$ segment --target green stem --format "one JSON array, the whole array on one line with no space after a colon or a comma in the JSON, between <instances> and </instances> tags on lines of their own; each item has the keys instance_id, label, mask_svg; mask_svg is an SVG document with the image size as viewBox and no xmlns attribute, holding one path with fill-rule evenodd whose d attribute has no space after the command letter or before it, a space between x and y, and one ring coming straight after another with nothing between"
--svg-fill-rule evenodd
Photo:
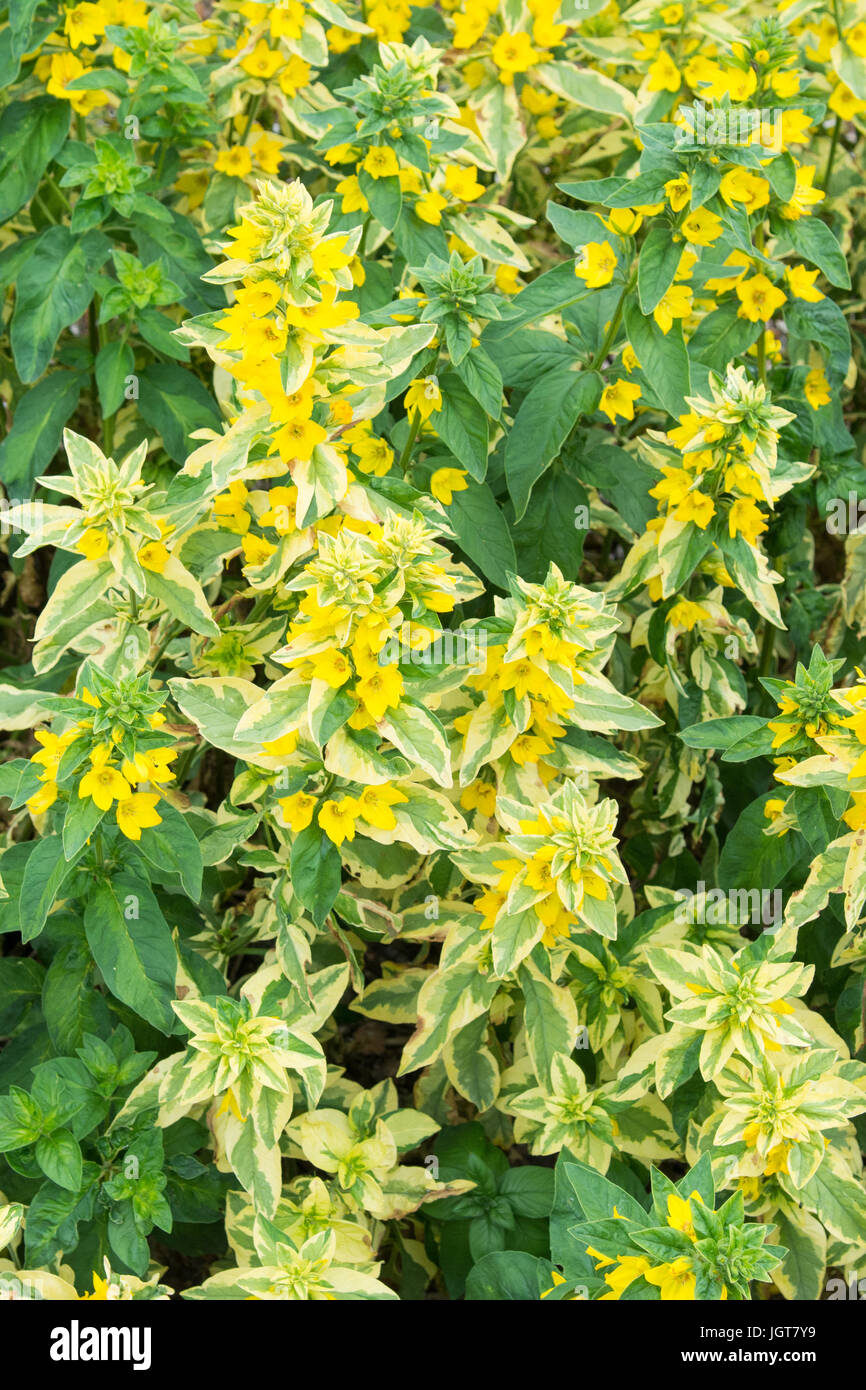
<instances>
[{"instance_id":1,"label":"green stem","mask_svg":"<svg viewBox=\"0 0 866 1390\"><path fill-rule=\"evenodd\" d=\"M407 471L413 448L419 433L422 422L421 412L416 410L410 418L410 428L408 437L399 461L399 468L405 475Z\"/></svg>"},{"instance_id":2,"label":"green stem","mask_svg":"<svg viewBox=\"0 0 866 1390\"><path fill-rule=\"evenodd\" d=\"M240 139L238 143L242 146L245 144L258 111L261 99L260 95L255 95L251 101L249 108L245 125Z\"/></svg>"},{"instance_id":3,"label":"green stem","mask_svg":"<svg viewBox=\"0 0 866 1390\"><path fill-rule=\"evenodd\" d=\"M762 384L766 385L766 324L763 324L756 345L757 368L759 378Z\"/></svg>"},{"instance_id":4,"label":"green stem","mask_svg":"<svg viewBox=\"0 0 866 1390\"><path fill-rule=\"evenodd\" d=\"M158 646L155 653L150 662L151 668L155 673L169 643L173 638L181 625L175 621L171 621L166 629L165 634Z\"/></svg>"},{"instance_id":5,"label":"green stem","mask_svg":"<svg viewBox=\"0 0 866 1390\"><path fill-rule=\"evenodd\" d=\"M633 271L628 278L624 286L603 342L601 346L589 365L588 371L596 371L608 354L618 332L626 298L635 283L635 275Z\"/></svg>"},{"instance_id":6,"label":"green stem","mask_svg":"<svg viewBox=\"0 0 866 1390\"><path fill-rule=\"evenodd\" d=\"M94 418L99 418L101 414L95 370L95 365L100 345L97 321L96 298L91 301L88 310L88 333L89 345L92 357L91 370L91 393Z\"/></svg>"},{"instance_id":7,"label":"green stem","mask_svg":"<svg viewBox=\"0 0 866 1390\"><path fill-rule=\"evenodd\" d=\"M769 673L773 663L775 639L775 629L772 624L765 620L759 663L759 676L766 677Z\"/></svg>"},{"instance_id":8,"label":"green stem","mask_svg":"<svg viewBox=\"0 0 866 1390\"><path fill-rule=\"evenodd\" d=\"M821 187L825 192L828 190L829 182L832 172L841 128L841 117L836 115L827 162L825 168Z\"/></svg>"}]
</instances>

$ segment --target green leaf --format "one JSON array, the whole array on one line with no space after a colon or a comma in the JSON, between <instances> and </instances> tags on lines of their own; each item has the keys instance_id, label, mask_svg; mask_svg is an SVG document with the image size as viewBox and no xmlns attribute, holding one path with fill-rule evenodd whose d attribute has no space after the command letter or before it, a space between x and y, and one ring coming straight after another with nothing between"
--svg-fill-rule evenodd
<instances>
[{"instance_id":1,"label":"green leaf","mask_svg":"<svg viewBox=\"0 0 866 1390\"><path fill-rule=\"evenodd\" d=\"M673 239L669 226L657 225L651 228L641 248L638 264L638 292L641 310L646 315L651 314L672 284L682 255L682 245Z\"/></svg>"},{"instance_id":2,"label":"green leaf","mask_svg":"<svg viewBox=\"0 0 866 1390\"><path fill-rule=\"evenodd\" d=\"M727 749L744 737L766 727L766 720L752 715L708 719L680 731L679 736L687 747L703 749Z\"/></svg>"},{"instance_id":3,"label":"green leaf","mask_svg":"<svg viewBox=\"0 0 866 1390\"><path fill-rule=\"evenodd\" d=\"M95 364L95 372L101 408L104 418L112 416L123 402L126 380L134 371L134 355L132 349L125 341L118 340L105 344L98 352Z\"/></svg>"},{"instance_id":4,"label":"green leaf","mask_svg":"<svg viewBox=\"0 0 866 1390\"><path fill-rule=\"evenodd\" d=\"M424 770L441 786L447 788L452 785L449 743L445 732L437 717L420 704L404 699L398 707L388 710L386 716L379 724L379 731L392 742L404 756Z\"/></svg>"},{"instance_id":5,"label":"green leaf","mask_svg":"<svg viewBox=\"0 0 866 1390\"><path fill-rule=\"evenodd\" d=\"M221 417L211 395L194 374L173 363L152 363L139 376L139 411L146 423L159 433L167 452L176 462L183 463L196 444L190 438L193 431L203 428L220 429Z\"/></svg>"},{"instance_id":6,"label":"green leaf","mask_svg":"<svg viewBox=\"0 0 866 1390\"><path fill-rule=\"evenodd\" d=\"M724 371L728 363L746 352L759 335L762 326L738 315L738 303L730 302L711 312L702 320L689 342L689 350L694 358L719 371Z\"/></svg>"},{"instance_id":7,"label":"green leaf","mask_svg":"<svg viewBox=\"0 0 866 1390\"><path fill-rule=\"evenodd\" d=\"M825 298L815 304L800 300L789 301L785 309L785 316L790 334L807 343L817 344L827 351L830 370L838 377L844 377L847 372L851 353L850 331L847 320L839 305L829 298Z\"/></svg>"},{"instance_id":8,"label":"green leaf","mask_svg":"<svg viewBox=\"0 0 866 1390\"><path fill-rule=\"evenodd\" d=\"M95 229L77 237L67 228L57 225L43 232L18 277L10 337L16 368L22 381L28 384L40 376L50 361L59 333L84 315L92 297L97 273L108 256L111 242Z\"/></svg>"},{"instance_id":9,"label":"green leaf","mask_svg":"<svg viewBox=\"0 0 866 1390\"><path fill-rule=\"evenodd\" d=\"M162 818L160 825L142 828L140 840L136 842L136 847L146 860L158 870L166 870L179 876L185 893L194 904L201 898L203 865L201 851L197 837L183 815L163 799L160 804L158 812Z\"/></svg>"},{"instance_id":10,"label":"green leaf","mask_svg":"<svg viewBox=\"0 0 866 1390\"><path fill-rule=\"evenodd\" d=\"M38 96L26 101L11 101L0 118L0 223L5 222L27 203L34 193L47 166L54 158L65 141L69 129L70 103L45 96Z\"/></svg>"},{"instance_id":11,"label":"green leaf","mask_svg":"<svg viewBox=\"0 0 866 1390\"><path fill-rule=\"evenodd\" d=\"M519 1216L538 1219L549 1217L553 1206L554 1194L554 1173L552 1169L528 1164L511 1168L504 1174L499 1186L499 1192L507 1196L514 1211Z\"/></svg>"},{"instance_id":12,"label":"green leaf","mask_svg":"<svg viewBox=\"0 0 866 1390\"><path fill-rule=\"evenodd\" d=\"M498 419L502 406L502 379L498 368L487 353L479 346L468 353L456 368L457 373L475 399L492 419Z\"/></svg>"},{"instance_id":13,"label":"green leaf","mask_svg":"<svg viewBox=\"0 0 866 1390\"><path fill-rule=\"evenodd\" d=\"M100 809L92 798L73 795L67 804L62 833L64 854L71 862L83 848L96 828L107 813Z\"/></svg>"},{"instance_id":14,"label":"green leaf","mask_svg":"<svg viewBox=\"0 0 866 1390\"><path fill-rule=\"evenodd\" d=\"M717 879L720 889L774 889L802 856L804 842L795 831L782 836L764 834L768 824L764 811L766 801L778 795L777 791L764 794L751 802L741 814L726 839L718 864Z\"/></svg>"},{"instance_id":15,"label":"green leaf","mask_svg":"<svg viewBox=\"0 0 866 1390\"><path fill-rule=\"evenodd\" d=\"M74 869L83 851L82 847L70 861L65 858L62 838L58 835L51 835L40 840L28 859L21 890L20 909L21 933L24 942L30 941L41 933L49 913L65 882Z\"/></svg>"},{"instance_id":16,"label":"green leaf","mask_svg":"<svg viewBox=\"0 0 866 1390\"><path fill-rule=\"evenodd\" d=\"M842 288L850 288L851 282L845 257L836 237L829 227L816 216L797 219L786 223L785 228L789 239L798 254L819 268L832 285Z\"/></svg>"},{"instance_id":17,"label":"green leaf","mask_svg":"<svg viewBox=\"0 0 866 1390\"><path fill-rule=\"evenodd\" d=\"M366 171L361 170L359 177L360 190L367 201L372 214L387 230L392 231L400 219L402 207L402 195L400 181L396 175L375 179Z\"/></svg>"},{"instance_id":18,"label":"green leaf","mask_svg":"<svg viewBox=\"0 0 866 1390\"><path fill-rule=\"evenodd\" d=\"M54 954L45 976L41 1001L45 1024L54 1047L60 1053L71 1053L82 1044L85 1033L99 1033L108 1020L108 1010L103 996L93 988L93 962L82 933L82 938L67 942Z\"/></svg>"},{"instance_id":19,"label":"green leaf","mask_svg":"<svg viewBox=\"0 0 866 1390\"><path fill-rule=\"evenodd\" d=\"M303 905L310 913L317 926L321 927L333 906L341 887L341 856L338 848L321 830L317 824L313 823L297 834L292 845L291 866L291 876L292 888Z\"/></svg>"},{"instance_id":20,"label":"green leaf","mask_svg":"<svg viewBox=\"0 0 866 1390\"><path fill-rule=\"evenodd\" d=\"M16 1029L32 1004L38 1002L42 989L45 972L43 967L31 957L2 957L0 961L0 1035L7 1037Z\"/></svg>"},{"instance_id":21,"label":"green leaf","mask_svg":"<svg viewBox=\"0 0 866 1390\"><path fill-rule=\"evenodd\" d=\"M84 922L89 947L107 986L115 996L165 1035L175 1031L176 1021L171 1005L175 992L177 957L170 930L148 884L125 870L95 884L85 905Z\"/></svg>"},{"instance_id":22,"label":"green leaf","mask_svg":"<svg viewBox=\"0 0 866 1390\"><path fill-rule=\"evenodd\" d=\"M539 65L535 75L540 83L563 99L567 104L609 115L623 117L630 121L634 111L635 95L613 79L591 68L581 67L570 61L552 61Z\"/></svg>"},{"instance_id":23,"label":"green leaf","mask_svg":"<svg viewBox=\"0 0 866 1390\"><path fill-rule=\"evenodd\" d=\"M39 1139L35 1148L35 1156L40 1168L50 1180L62 1188L77 1193L81 1186L83 1164L80 1146L74 1137L68 1130L60 1129Z\"/></svg>"},{"instance_id":24,"label":"green leaf","mask_svg":"<svg viewBox=\"0 0 866 1390\"><path fill-rule=\"evenodd\" d=\"M71 371L55 371L18 399L11 428L0 445L0 473L7 496L30 497L36 478L47 472L52 459L60 446L63 429L77 406L84 378L82 373Z\"/></svg>"},{"instance_id":25,"label":"green leaf","mask_svg":"<svg viewBox=\"0 0 866 1390\"><path fill-rule=\"evenodd\" d=\"M478 481L483 481L487 468L488 442L488 421L486 415L479 407L475 398L455 371L444 373L440 380L442 404L433 421L436 432L462 466Z\"/></svg>"},{"instance_id":26,"label":"green leaf","mask_svg":"<svg viewBox=\"0 0 866 1390\"><path fill-rule=\"evenodd\" d=\"M595 372L577 372L573 365L554 368L533 386L520 405L506 444L505 465L509 492L514 503L516 520L520 520L526 511L533 486L559 453L572 428L582 416L593 413L597 407L602 388L601 377Z\"/></svg>"},{"instance_id":27,"label":"green leaf","mask_svg":"<svg viewBox=\"0 0 866 1390\"><path fill-rule=\"evenodd\" d=\"M677 321L665 335L653 320L642 315L637 304L633 301L625 305L625 325L628 338L636 354L649 391L670 414L677 416L684 411L684 399L691 391L688 353L684 343L681 324Z\"/></svg>"},{"instance_id":28,"label":"green leaf","mask_svg":"<svg viewBox=\"0 0 866 1390\"><path fill-rule=\"evenodd\" d=\"M466 1301L538 1301L542 1292L553 1283L550 1263L527 1253L519 1251L497 1251L485 1255L473 1268L466 1279Z\"/></svg>"},{"instance_id":29,"label":"green leaf","mask_svg":"<svg viewBox=\"0 0 866 1390\"><path fill-rule=\"evenodd\" d=\"M511 530L493 493L488 485L470 480L465 490L453 494L448 510L449 519L461 548L488 581L503 589L507 588L507 574L516 572L517 564Z\"/></svg>"},{"instance_id":30,"label":"green leaf","mask_svg":"<svg viewBox=\"0 0 866 1390\"><path fill-rule=\"evenodd\" d=\"M588 292L584 284L575 277L573 263L569 261L547 271L518 293L510 302L508 318L487 324L481 338L482 345L492 352L501 340L514 337L528 324L554 313L560 313L563 309L587 296Z\"/></svg>"}]
</instances>

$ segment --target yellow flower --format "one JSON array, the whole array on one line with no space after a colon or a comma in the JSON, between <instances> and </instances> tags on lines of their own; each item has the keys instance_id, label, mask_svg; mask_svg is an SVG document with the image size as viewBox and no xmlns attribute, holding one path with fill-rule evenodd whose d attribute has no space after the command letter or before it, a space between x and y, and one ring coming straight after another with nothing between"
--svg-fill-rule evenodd
<instances>
[{"instance_id":1,"label":"yellow flower","mask_svg":"<svg viewBox=\"0 0 866 1390\"><path fill-rule=\"evenodd\" d=\"M126 838L140 841L142 828L152 827L161 823L161 818L155 809L159 798L157 793L136 792L126 798L118 801L115 811L118 826Z\"/></svg>"},{"instance_id":2,"label":"yellow flower","mask_svg":"<svg viewBox=\"0 0 866 1390\"><path fill-rule=\"evenodd\" d=\"M757 545L759 537L767 528L767 523L763 514L751 498L739 498L732 503L728 518L728 526L729 534L732 538L738 534L742 534L748 543L753 546Z\"/></svg>"},{"instance_id":3,"label":"yellow flower","mask_svg":"<svg viewBox=\"0 0 866 1390\"><path fill-rule=\"evenodd\" d=\"M790 201L781 207L782 216L788 220L797 220L803 216L808 215L812 207L824 200L825 192L813 188L813 184L817 166L810 165L797 167L795 189Z\"/></svg>"},{"instance_id":4,"label":"yellow flower","mask_svg":"<svg viewBox=\"0 0 866 1390\"><path fill-rule=\"evenodd\" d=\"M605 286L612 280L617 264L616 254L608 241L600 243L594 242L587 243L583 248L581 257L575 262L575 275L584 280L588 288L597 288Z\"/></svg>"},{"instance_id":5,"label":"yellow flower","mask_svg":"<svg viewBox=\"0 0 866 1390\"><path fill-rule=\"evenodd\" d=\"M662 52L658 59L652 63L648 71L648 90L652 92L668 91L674 93L680 90L682 78L679 71L673 60L666 52Z\"/></svg>"},{"instance_id":6,"label":"yellow flower","mask_svg":"<svg viewBox=\"0 0 866 1390\"><path fill-rule=\"evenodd\" d=\"M682 522L693 522L704 531L715 513L715 505L712 499L698 490L693 490L686 495L677 507L674 513L675 520Z\"/></svg>"},{"instance_id":7,"label":"yellow flower","mask_svg":"<svg viewBox=\"0 0 866 1390\"><path fill-rule=\"evenodd\" d=\"M849 48L860 57L866 57L866 22L859 21L846 31L844 37Z\"/></svg>"},{"instance_id":8,"label":"yellow flower","mask_svg":"<svg viewBox=\"0 0 866 1390\"><path fill-rule=\"evenodd\" d=\"M408 414L416 410L421 416L422 420L426 421L432 413L437 412L441 409L442 397L437 378L433 375L422 379L414 379L406 393L404 403Z\"/></svg>"},{"instance_id":9,"label":"yellow flower","mask_svg":"<svg viewBox=\"0 0 866 1390\"><path fill-rule=\"evenodd\" d=\"M692 1270L691 1261L686 1257L681 1257L671 1263L666 1263L644 1272L645 1279L650 1283L659 1287L662 1301L681 1300L695 1300L696 1277Z\"/></svg>"},{"instance_id":10,"label":"yellow flower","mask_svg":"<svg viewBox=\"0 0 866 1390\"><path fill-rule=\"evenodd\" d=\"M719 191L726 204L730 207L736 204L743 204L747 212L751 213L767 205L769 201L770 186L767 180L747 170L740 168L734 168L726 173L722 178Z\"/></svg>"},{"instance_id":11,"label":"yellow flower","mask_svg":"<svg viewBox=\"0 0 866 1390\"><path fill-rule=\"evenodd\" d=\"M284 821L293 832L297 833L304 829L310 824L316 804L316 799L302 790L291 796L279 799L277 803L283 817Z\"/></svg>"},{"instance_id":12,"label":"yellow flower","mask_svg":"<svg viewBox=\"0 0 866 1390\"><path fill-rule=\"evenodd\" d=\"M843 814L842 819L851 830L858 831L866 827L866 792L857 792L852 794L853 805ZM771 805L768 801L767 806Z\"/></svg>"},{"instance_id":13,"label":"yellow flower","mask_svg":"<svg viewBox=\"0 0 866 1390\"><path fill-rule=\"evenodd\" d=\"M321 829L334 844L338 846L346 840L353 840L355 836L355 824L360 812L360 803L352 797L343 797L339 802L332 799L326 800L319 812L318 823Z\"/></svg>"},{"instance_id":14,"label":"yellow flower","mask_svg":"<svg viewBox=\"0 0 866 1390\"><path fill-rule=\"evenodd\" d=\"M829 109L846 121L849 121L866 110L866 102L860 99L844 84L840 82L834 89L828 102Z\"/></svg>"},{"instance_id":15,"label":"yellow flower","mask_svg":"<svg viewBox=\"0 0 866 1390\"><path fill-rule=\"evenodd\" d=\"M741 302L738 314L752 322L767 321L787 300L785 293L773 285L766 275L760 273L736 285L736 293Z\"/></svg>"},{"instance_id":16,"label":"yellow flower","mask_svg":"<svg viewBox=\"0 0 866 1390\"><path fill-rule=\"evenodd\" d=\"M339 182L336 186L336 192L341 195L341 211L345 214L357 211L365 212L369 211L369 205L367 200L360 189L359 181L356 175L351 175Z\"/></svg>"},{"instance_id":17,"label":"yellow flower","mask_svg":"<svg viewBox=\"0 0 866 1390\"><path fill-rule=\"evenodd\" d=\"M88 561L95 562L102 558L109 549L109 539L107 531L97 528L87 528L77 543L76 548Z\"/></svg>"},{"instance_id":18,"label":"yellow flower","mask_svg":"<svg viewBox=\"0 0 866 1390\"><path fill-rule=\"evenodd\" d=\"M94 70L87 67L71 52L51 54L50 65L50 75L46 87L47 94L57 98L69 101L76 114L85 116L97 107L103 105L107 99L107 94L103 91L82 90L70 92L66 90L68 84L76 78Z\"/></svg>"},{"instance_id":19,"label":"yellow flower","mask_svg":"<svg viewBox=\"0 0 866 1390\"><path fill-rule=\"evenodd\" d=\"M484 817L489 818L494 815L496 806L496 789L492 783L477 780L466 787L463 791L460 798L460 804L463 809L470 810L477 809Z\"/></svg>"},{"instance_id":20,"label":"yellow flower","mask_svg":"<svg viewBox=\"0 0 866 1390\"><path fill-rule=\"evenodd\" d=\"M162 574L170 558L170 554L164 543L157 541L149 541L137 551L137 559L142 567L152 572Z\"/></svg>"},{"instance_id":21,"label":"yellow flower","mask_svg":"<svg viewBox=\"0 0 866 1390\"><path fill-rule=\"evenodd\" d=\"M635 209L624 208L612 209L606 220L606 226L617 235L626 236L633 236L643 223L643 215Z\"/></svg>"},{"instance_id":22,"label":"yellow flower","mask_svg":"<svg viewBox=\"0 0 866 1390\"><path fill-rule=\"evenodd\" d=\"M817 302L823 299L825 295L816 288L815 283L819 273L817 269L810 271L801 264L786 268L786 278L793 296L808 302Z\"/></svg>"},{"instance_id":23,"label":"yellow flower","mask_svg":"<svg viewBox=\"0 0 866 1390\"><path fill-rule=\"evenodd\" d=\"M366 786L359 799L359 819L376 828L386 831L394 830L397 823L391 806L408 802L407 796L396 788L385 784L374 786Z\"/></svg>"},{"instance_id":24,"label":"yellow flower","mask_svg":"<svg viewBox=\"0 0 866 1390\"><path fill-rule=\"evenodd\" d=\"M529 35L525 31L512 34L504 33L500 35L493 46L491 56L495 65L500 71L500 81L507 85L513 84L513 74L527 71L540 60L541 54L533 48Z\"/></svg>"},{"instance_id":25,"label":"yellow flower","mask_svg":"<svg viewBox=\"0 0 866 1390\"><path fill-rule=\"evenodd\" d=\"M331 649L314 654L311 659L314 669L314 674L317 679L323 680L333 689L338 689L350 679L353 674L351 665L345 654L335 649Z\"/></svg>"},{"instance_id":26,"label":"yellow flower","mask_svg":"<svg viewBox=\"0 0 866 1390\"><path fill-rule=\"evenodd\" d=\"M687 241L694 245L705 247L712 246L721 235L723 230L723 225L721 220L717 215L706 208L702 207L688 214L680 226L680 230Z\"/></svg>"},{"instance_id":27,"label":"yellow flower","mask_svg":"<svg viewBox=\"0 0 866 1390\"><path fill-rule=\"evenodd\" d=\"M267 80L274 76L283 63L283 57L278 50L271 49L263 39L259 39L252 52L241 60L240 66L250 75L263 80Z\"/></svg>"},{"instance_id":28,"label":"yellow flower","mask_svg":"<svg viewBox=\"0 0 866 1390\"><path fill-rule=\"evenodd\" d=\"M73 49L82 44L93 45L105 32L106 22L100 5L95 3L80 3L67 10L64 25L64 31Z\"/></svg>"},{"instance_id":29,"label":"yellow flower","mask_svg":"<svg viewBox=\"0 0 866 1390\"><path fill-rule=\"evenodd\" d=\"M442 211L448 206L448 200L441 193L431 189L415 201L414 210L418 218L429 225L440 225Z\"/></svg>"},{"instance_id":30,"label":"yellow flower","mask_svg":"<svg viewBox=\"0 0 866 1390\"><path fill-rule=\"evenodd\" d=\"M379 477L385 476L393 463L394 453L385 440L372 438L352 443L352 447L358 458L358 467L361 472Z\"/></svg>"},{"instance_id":31,"label":"yellow flower","mask_svg":"<svg viewBox=\"0 0 866 1390\"><path fill-rule=\"evenodd\" d=\"M109 751L106 746L91 754L91 768L79 782L78 795L80 799L90 797L102 811L107 811L115 800L121 801L131 797L131 788L119 771L108 763Z\"/></svg>"},{"instance_id":32,"label":"yellow flower","mask_svg":"<svg viewBox=\"0 0 866 1390\"><path fill-rule=\"evenodd\" d=\"M277 548L261 536L245 535L242 540L242 547L245 566L252 567L263 565L275 552Z\"/></svg>"},{"instance_id":33,"label":"yellow flower","mask_svg":"<svg viewBox=\"0 0 866 1390\"><path fill-rule=\"evenodd\" d=\"M464 202L472 202L482 195L484 191L484 185L478 181L475 168L471 166L462 166L458 164L449 164L445 170L445 188L457 199Z\"/></svg>"},{"instance_id":34,"label":"yellow flower","mask_svg":"<svg viewBox=\"0 0 866 1390\"><path fill-rule=\"evenodd\" d=\"M292 54L279 74L277 81L280 88L286 95L292 98L296 96L297 92L309 83L311 72L309 64L296 54Z\"/></svg>"},{"instance_id":35,"label":"yellow flower","mask_svg":"<svg viewBox=\"0 0 866 1390\"><path fill-rule=\"evenodd\" d=\"M379 666L357 684L356 693L367 713L377 722L383 719L388 708L397 707L404 689L403 677L396 666Z\"/></svg>"},{"instance_id":36,"label":"yellow flower","mask_svg":"<svg viewBox=\"0 0 866 1390\"><path fill-rule=\"evenodd\" d=\"M709 620L711 616L708 610L700 604L683 599L674 604L667 616L666 620L670 626L680 628L686 631L692 631L699 622Z\"/></svg>"},{"instance_id":37,"label":"yellow flower","mask_svg":"<svg viewBox=\"0 0 866 1390\"><path fill-rule=\"evenodd\" d=\"M804 384L804 393L811 408L816 411L822 406L828 404L832 398L829 383L825 374L821 368L815 368L808 373Z\"/></svg>"},{"instance_id":38,"label":"yellow flower","mask_svg":"<svg viewBox=\"0 0 866 1390\"><path fill-rule=\"evenodd\" d=\"M663 334L667 334L672 326L674 320L688 317L692 310L692 289L687 286L673 284L667 291L654 310L653 317Z\"/></svg>"},{"instance_id":39,"label":"yellow flower","mask_svg":"<svg viewBox=\"0 0 866 1390\"><path fill-rule=\"evenodd\" d=\"M609 1285L611 1292L602 1296L601 1301L618 1301L631 1283L642 1275L646 1276L647 1271L651 1268L648 1258L644 1256L625 1256L619 1258L614 1268L604 1274L605 1282ZM588 1249L587 1253L592 1254L596 1253ZM596 1268L603 1267L597 1264Z\"/></svg>"},{"instance_id":40,"label":"yellow flower","mask_svg":"<svg viewBox=\"0 0 866 1390\"><path fill-rule=\"evenodd\" d=\"M265 741L262 745L263 751L270 756L280 757L289 755L296 750L298 739L298 731L291 731L275 739Z\"/></svg>"},{"instance_id":41,"label":"yellow flower","mask_svg":"<svg viewBox=\"0 0 866 1390\"><path fill-rule=\"evenodd\" d=\"M390 147L380 145L371 148L365 158L362 165L363 169L375 180L385 177L393 177L399 173L399 165L396 154Z\"/></svg>"},{"instance_id":42,"label":"yellow flower","mask_svg":"<svg viewBox=\"0 0 866 1390\"><path fill-rule=\"evenodd\" d=\"M217 154L214 164L215 169L232 177L242 178L249 174L252 168L252 157L249 149L241 145L236 145Z\"/></svg>"},{"instance_id":43,"label":"yellow flower","mask_svg":"<svg viewBox=\"0 0 866 1390\"><path fill-rule=\"evenodd\" d=\"M641 389L638 384L622 380L618 380L605 386L599 404L599 408L613 423L618 416L630 421L634 419L634 402L641 396Z\"/></svg>"},{"instance_id":44,"label":"yellow flower","mask_svg":"<svg viewBox=\"0 0 866 1390\"><path fill-rule=\"evenodd\" d=\"M511 265L502 264L496 267L495 278L496 287L502 292L509 295L517 293L520 288L517 268Z\"/></svg>"},{"instance_id":45,"label":"yellow flower","mask_svg":"<svg viewBox=\"0 0 866 1390\"><path fill-rule=\"evenodd\" d=\"M687 205L691 197L691 184L688 174L682 173L665 183L664 190L673 212L679 212Z\"/></svg>"},{"instance_id":46,"label":"yellow flower","mask_svg":"<svg viewBox=\"0 0 866 1390\"><path fill-rule=\"evenodd\" d=\"M464 470L446 467L436 470L433 474L430 481L430 489L433 496L444 505L450 505L454 492L468 489L467 475Z\"/></svg>"},{"instance_id":47,"label":"yellow flower","mask_svg":"<svg viewBox=\"0 0 866 1390\"><path fill-rule=\"evenodd\" d=\"M676 1193L669 1194L667 1200L668 1220L667 1225L689 1236L692 1241L696 1239L690 1202L695 1201L702 1205L702 1199L698 1191L692 1191L688 1200L682 1198Z\"/></svg>"},{"instance_id":48,"label":"yellow flower","mask_svg":"<svg viewBox=\"0 0 866 1390\"><path fill-rule=\"evenodd\" d=\"M297 418L289 421L278 430L274 436L269 452L273 453L278 452L282 461L289 462L295 460L307 461L311 458L314 448L327 439L327 429L308 418Z\"/></svg>"},{"instance_id":49,"label":"yellow flower","mask_svg":"<svg viewBox=\"0 0 866 1390\"><path fill-rule=\"evenodd\" d=\"M42 782L40 788L25 803L28 811L31 816L42 814L56 801L58 794L57 783L51 779Z\"/></svg>"}]
</instances>

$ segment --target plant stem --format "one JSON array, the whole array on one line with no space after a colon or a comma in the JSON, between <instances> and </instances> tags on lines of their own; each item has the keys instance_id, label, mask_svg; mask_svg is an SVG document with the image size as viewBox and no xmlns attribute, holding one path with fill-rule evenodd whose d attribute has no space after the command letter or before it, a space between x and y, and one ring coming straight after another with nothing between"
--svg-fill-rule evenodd
<instances>
[{"instance_id":1,"label":"plant stem","mask_svg":"<svg viewBox=\"0 0 866 1390\"><path fill-rule=\"evenodd\" d=\"M766 677L769 673L773 662L775 639L775 629L769 622L765 620L759 663L759 675Z\"/></svg>"},{"instance_id":2,"label":"plant stem","mask_svg":"<svg viewBox=\"0 0 866 1390\"><path fill-rule=\"evenodd\" d=\"M242 146L245 144L258 111L261 99L259 95L255 95L251 101L249 108L245 125L238 144Z\"/></svg>"},{"instance_id":3,"label":"plant stem","mask_svg":"<svg viewBox=\"0 0 866 1390\"><path fill-rule=\"evenodd\" d=\"M411 417L409 434L399 461L399 467L405 476L407 471L412 451L420 430L422 422L421 412L416 410Z\"/></svg>"},{"instance_id":4,"label":"plant stem","mask_svg":"<svg viewBox=\"0 0 866 1390\"><path fill-rule=\"evenodd\" d=\"M589 365L588 370L593 371L599 367L606 357L614 341L620 325L625 301L628 294L633 287L635 278L633 271L628 278L624 286L603 342L601 346Z\"/></svg>"},{"instance_id":5,"label":"plant stem","mask_svg":"<svg viewBox=\"0 0 866 1390\"><path fill-rule=\"evenodd\" d=\"M836 115L827 162L825 168L821 187L826 192L828 189L829 181L832 173L841 127L841 117Z\"/></svg>"}]
</instances>

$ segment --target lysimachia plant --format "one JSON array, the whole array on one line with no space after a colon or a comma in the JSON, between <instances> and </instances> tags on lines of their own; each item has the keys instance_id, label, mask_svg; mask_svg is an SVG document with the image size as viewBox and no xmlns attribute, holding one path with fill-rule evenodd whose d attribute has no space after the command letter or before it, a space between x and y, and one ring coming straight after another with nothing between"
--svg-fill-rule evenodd
<instances>
[{"instance_id":1,"label":"lysimachia plant","mask_svg":"<svg viewBox=\"0 0 866 1390\"><path fill-rule=\"evenodd\" d=\"M864 1008L866 875L866 775L861 182L866 86L866 25L859 4L700 4L359 0L17 0L0 8L0 480L8 576L0 594L0 718L8 750L0 772L0 1297L14 1299L416 1300L428 1297L667 1300L820 1299L833 1272L857 1273L866 1249Z\"/></svg>"}]
</instances>

